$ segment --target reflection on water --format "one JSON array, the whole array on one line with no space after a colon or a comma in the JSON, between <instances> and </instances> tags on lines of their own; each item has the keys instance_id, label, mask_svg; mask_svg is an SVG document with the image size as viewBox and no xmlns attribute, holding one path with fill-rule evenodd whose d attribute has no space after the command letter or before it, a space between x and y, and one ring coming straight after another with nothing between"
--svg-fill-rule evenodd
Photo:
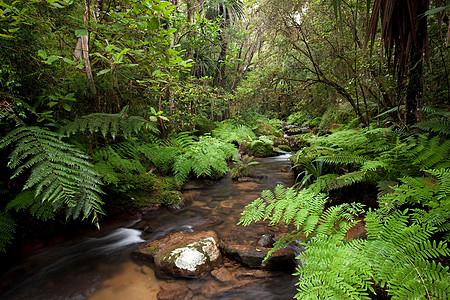
<instances>
[{"instance_id":1,"label":"reflection on water","mask_svg":"<svg viewBox=\"0 0 450 300\"><path fill-rule=\"evenodd\" d=\"M263 224L253 224L245 228L236 224L244 207L260 196L261 191L265 189L274 189L277 184L289 185L293 184L293 175L284 171L289 164L289 155L282 155L274 158L254 159L261 163L255 166L255 173L262 178L251 182L236 183L229 178L224 178L206 190L198 191L186 191L185 196L189 201L189 205L179 210L165 209L148 213L140 221L148 224L144 232L128 228L121 228L77 241L68 242L44 249L22 262L16 269L26 274L25 278L0 297L2 299L129 299L157 299L156 295L160 289L161 281L156 278L153 270L146 266L140 266L130 261L130 253L142 242L157 239L174 232L183 231L193 232L212 229L217 232L220 239L241 244L246 243L254 244L266 232L274 233L280 228L268 228ZM218 299L290 299L294 293L293 286L294 278L288 276L275 281L267 279L264 283L257 286L249 286L229 293ZM219 284L212 279L195 281L189 283L204 286L204 290L213 289ZM192 299L205 299L199 295ZM134 224L127 224L123 227L129 227Z\"/></svg>"}]
</instances>

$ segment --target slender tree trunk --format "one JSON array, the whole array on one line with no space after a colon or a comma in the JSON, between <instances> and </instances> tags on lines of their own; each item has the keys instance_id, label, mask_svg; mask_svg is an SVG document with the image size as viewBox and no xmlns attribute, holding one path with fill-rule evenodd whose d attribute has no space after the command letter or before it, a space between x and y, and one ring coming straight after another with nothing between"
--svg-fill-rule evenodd
<instances>
[{"instance_id":1,"label":"slender tree trunk","mask_svg":"<svg viewBox=\"0 0 450 300\"><path fill-rule=\"evenodd\" d=\"M424 81L423 74L424 46L427 27L426 17L419 16L419 25L416 34L416 39L413 43L408 62L408 81L406 89L406 98L405 102L406 110L406 124L409 126L416 124L422 120L423 90L423 85Z\"/></svg>"}]
</instances>

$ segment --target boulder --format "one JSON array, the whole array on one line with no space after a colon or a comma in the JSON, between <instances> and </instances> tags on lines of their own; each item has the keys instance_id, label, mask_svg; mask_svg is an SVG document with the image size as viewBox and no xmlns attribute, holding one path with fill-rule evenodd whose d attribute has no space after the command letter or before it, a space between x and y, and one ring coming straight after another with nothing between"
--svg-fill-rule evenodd
<instances>
[{"instance_id":1,"label":"boulder","mask_svg":"<svg viewBox=\"0 0 450 300\"><path fill-rule=\"evenodd\" d=\"M154 262L156 268L162 270L171 275L186 278L198 277L210 272L216 266L221 263L221 253L217 246L218 241L216 233L212 231L198 233L192 233L178 232L146 244L141 248L134 252L142 258L150 257Z\"/></svg>"},{"instance_id":2,"label":"boulder","mask_svg":"<svg viewBox=\"0 0 450 300\"><path fill-rule=\"evenodd\" d=\"M271 270L290 270L294 269L296 265L295 260L295 252L290 249L282 249L275 251L264 263L263 261L266 256L271 249L272 248L259 247L255 247L248 245L236 245L230 244L226 245L221 242L220 247L224 254L230 258L235 260L251 268L259 268Z\"/></svg>"},{"instance_id":3,"label":"boulder","mask_svg":"<svg viewBox=\"0 0 450 300\"><path fill-rule=\"evenodd\" d=\"M259 246L269 248L273 247L273 245L275 242L272 235L270 234L263 234L257 243L258 243Z\"/></svg>"}]
</instances>

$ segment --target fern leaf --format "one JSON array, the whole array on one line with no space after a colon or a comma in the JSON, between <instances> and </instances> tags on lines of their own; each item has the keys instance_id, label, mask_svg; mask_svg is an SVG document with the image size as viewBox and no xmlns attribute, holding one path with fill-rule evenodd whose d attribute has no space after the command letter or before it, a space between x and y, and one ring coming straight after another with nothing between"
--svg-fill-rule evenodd
<instances>
[{"instance_id":1,"label":"fern leaf","mask_svg":"<svg viewBox=\"0 0 450 300\"><path fill-rule=\"evenodd\" d=\"M29 189L34 189L36 197L41 196L43 202L47 201L58 207L62 202L68 207L76 206L77 202L88 194L91 195L86 203L83 218L92 217L93 222L97 222L98 214L102 213L100 206L102 202L99 196L101 192L98 176L89 162L88 157L72 146L60 140L62 136L56 133L48 131L38 127L27 127L23 126L11 131L0 143L0 148L14 143L16 145L9 158L9 168L17 168L11 178L19 176L25 169L30 169L31 172L24 186L24 190ZM68 217L76 217L69 212L68 211Z\"/></svg>"},{"instance_id":2,"label":"fern leaf","mask_svg":"<svg viewBox=\"0 0 450 300\"><path fill-rule=\"evenodd\" d=\"M13 238L13 234L15 233L15 228L16 224L12 218L8 213L4 212L0 212L0 252L5 252L7 244L10 244Z\"/></svg>"}]
</instances>

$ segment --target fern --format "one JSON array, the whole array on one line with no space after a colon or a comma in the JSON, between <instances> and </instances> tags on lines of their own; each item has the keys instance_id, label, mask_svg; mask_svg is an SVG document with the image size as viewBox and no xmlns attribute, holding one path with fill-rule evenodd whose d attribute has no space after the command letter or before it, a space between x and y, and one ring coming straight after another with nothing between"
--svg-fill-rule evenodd
<instances>
[{"instance_id":1,"label":"fern","mask_svg":"<svg viewBox=\"0 0 450 300\"><path fill-rule=\"evenodd\" d=\"M315 233L328 234L333 234L344 230L347 226L353 222L353 218L355 213L361 210L362 205L356 204L344 204L328 209L324 212L325 203L329 200L326 195L321 193L317 193L312 189L303 189L297 192L294 187L288 188L278 185L274 192L267 190L263 191L260 198L245 207L238 224L246 226L253 222L268 220L270 225L274 225L281 222L287 224L294 224L296 228L307 236L311 236Z\"/></svg>"},{"instance_id":2,"label":"fern","mask_svg":"<svg viewBox=\"0 0 450 300\"><path fill-rule=\"evenodd\" d=\"M400 206L407 204L419 205L423 207L423 210L415 209L414 219L418 223L423 223L437 228L437 231L444 232L449 232L450 210L450 169L432 169L425 171L425 177L405 177L400 180L400 184L391 187L392 192L383 195L380 199L381 208L384 213L389 212Z\"/></svg>"},{"instance_id":3,"label":"fern","mask_svg":"<svg viewBox=\"0 0 450 300\"><path fill-rule=\"evenodd\" d=\"M433 232L431 227L418 225L408 225L408 215L404 212L397 211L383 220L374 212L369 213L366 218L368 237L365 249L369 264L374 272L375 282L387 289L394 299L406 299L439 297L450 294L450 286L448 282L448 267L443 268L440 263L436 264L432 259L437 258L441 255L448 256L450 252L446 243L431 242L429 238Z\"/></svg>"},{"instance_id":4,"label":"fern","mask_svg":"<svg viewBox=\"0 0 450 300\"><path fill-rule=\"evenodd\" d=\"M15 227L16 225L13 219L8 213L4 212L0 212L0 252L6 252L6 248L7 244L10 244L13 238L13 236L15 232Z\"/></svg>"},{"instance_id":5,"label":"fern","mask_svg":"<svg viewBox=\"0 0 450 300\"><path fill-rule=\"evenodd\" d=\"M397 212L385 217L373 212L369 212L366 217L367 240L360 239L344 242L342 236L318 234L311 239L306 245L306 251L300 254L299 258L302 263L298 268L295 275L299 275L298 292L295 297L299 299L370 299L369 292L375 293L372 284L374 283L384 287L393 299L447 298L450 291L448 267L443 267L440 263L436 263L433 259L450 254L447 244L442 242L438 243L429 240L433 232L432 227L416 225L409 225L409 218L406 212Z\"/></svg>"},{"instance_id":6,"label":"fern","mask_svg":"<svg viewBox=\"0 0 450 300\"><path fill-rule=\"evenodd\" d=\"M227 160L236 156L238 151L230 144L224 143L214 138L205 136L194 146L189 147L184 153L177 157L173 166L175 177L178 182L184 182L188 177L191 171L195 174L196 177L204 176L211 177L221 176L229 171Z\"/></svg>"},{"instance_id":7,"label":"fern","mask_svg":"<svg viewBox=\"0 0 450 300\"><path fill-rule=\"evenodd\" d=\"M7 212L12 210L16 211L25 210L29 209L32 216L38 219L45 221L49 220L54 218L54 213L55 207L49 202L43 202L40 197L36 197L32 191L24 191L19 194L12 200L6 205L5 210Z\"/></svg>"},{"instance_id":8,"label":"fern","mask_svg":"<svg viewBox=\"0 0 450 300\"><path fill-rule=\"evenodd\" d=\"M62 128L62 132L67 135L83 132L87 132L91 133L100 132L105 138L109 133L114 140L116 136L121 135L128 139L133 134L135 134L144 129L157 134L158 130L154 124L155 123L138 116L129 116L122 112L118 114L93 113L76 119Z\"/></svg>"},{"instance_id":9,"label":"fern","mask_svg":"<svg viewBox=\"0 0 450 300\"><path fill-rule=\"evenodd\" d=\"M228 143L232 143L235 142L240 145L244 140L251 140L256 139L256 135L251 129L244 125L236 125L229 122L224 121L218 125L216 129L213 130L213 136Z\"/></svg>"},{"instance_id":10,"label":"fern","mask_svg":"<svg viewBox=\"0 0 450 300\"><path fill-rule=\"evenodd\" d=\"M98 214L102 213L100 206L102 202L99 196L101 192L98 175L88 161L88 157L71 145L61 141L62 135L37 127L30 127L22 126L10 132L0 143L0 149L15 143L16 146L9 157L8 167L15 169L12 179L21 175L27 170L31 171L23 189L34 189L36 197L40 196L44 202L48 201L56 208L65 206L67 210L67 217L77 218L83 212L83 218L91 217L98 225ZM76 207L80 209L73 210Z\"/></svg>"},{"instance_id":11,"label":"fern","mask_svg":"<svg viewBox=\"0 0 450 300\"><path fill-rule=\"evenodd\" d=\"M441 117L443 118L438 118L422 121L414 126L424 131L441 134L446 135L450 135L450 119L447 117Z\"/></svg>"},{"instance_id":12,"label":"fern","mask_svg":"<svg viewBox=\"0 0 450 300\"><path fill-rule=\"evenodd\" d=\"M365 241L361 240L356 240L346 243L340 240L323 235L318 235L307 244L307 250L299 255L299 259L302 263L302 267L298 267L295 274L299 279L297 286L298 292L294 298L300 299L370 299L368 290L372 290L371 283L373 272L367 263L367 258L363 255L362 250Z\"/></svg>"}]
</instances>

